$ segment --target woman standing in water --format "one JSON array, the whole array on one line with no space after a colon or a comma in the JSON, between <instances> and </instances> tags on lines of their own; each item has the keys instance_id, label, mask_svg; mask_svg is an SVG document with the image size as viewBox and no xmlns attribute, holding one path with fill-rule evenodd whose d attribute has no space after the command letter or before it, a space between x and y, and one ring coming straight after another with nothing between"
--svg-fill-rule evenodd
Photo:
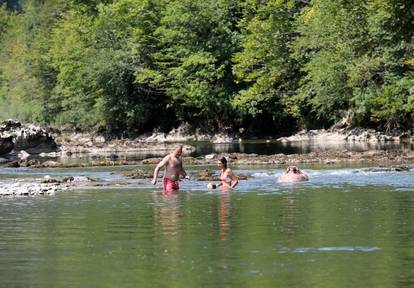
<instances>
[{"instance_id":1,"label":"woman standing in water","mask_svg":"<svg viewBox=\"0 0 414 288\"><path fill-rule=\"evenodd\" d=\"M221 169L220 178L220 182L218 185L211 183L210 183L206 186L210 189L215 189L220 186L225 189L233 189L238 183L238 179L236 175L233 172L227 165L227 161L225 157L222 157L221 159L217 161L217 166Z\"/></svg>"}]
</instances>

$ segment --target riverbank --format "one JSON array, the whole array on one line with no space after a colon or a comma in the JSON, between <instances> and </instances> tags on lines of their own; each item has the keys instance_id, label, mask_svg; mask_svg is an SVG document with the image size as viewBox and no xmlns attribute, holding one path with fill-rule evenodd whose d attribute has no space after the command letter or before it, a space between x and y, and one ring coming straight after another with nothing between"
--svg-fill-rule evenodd
<instances>
[{"instance_id":1,"label":"riverbank","mask_svg":"<svg viewBox=\"0 0 414 288\"><path fill-rule=\"evenodd\" d=\"M216 161L223 156L227 158L230 164L240 166L254 166L258 165L277 166L309 164L325 164L327 165L345 163L398 164L407 164L414 163L414 151L392 150L379 150L358 152L352 151L345 151L328 150L324 151L320 151L303 154L280 154L264 155L240 153L228 153L212 154L196 157L186 156L182 157L184 165L215 165ZM28 161L24 163L25 167L38 168L76 168L97 167L120 166L130 166L134 165L155 166L162 160L162 157L153 157L138 161L113 161L109 160L97 161L92 161L84 163L67 163L49 160L43 162L37 161L32 162ZM23 167L23 165L15 162L4 164L4 166ZM12 166L14 163L18 166Z\"/></svg>"},{"instance_id":2,"label":"riverbank","mask_svg":"<svg viewBox=\"0 0 414 288\"><path fill-rule=\"evenodd\" d=\"M176 147L177 143L182 143L184 147L184 163L194 165L205 165L214 164L219 157L226 156L233 165L278 165L312 163L322 163L327 164L347 162L390 163L407 163L414 162L414 153L408 150L386 150L350 151L346 145L357 145L362 147L380 144L408 142L414 140L410 133L402 133L386 134L367 129L350 129L344 128L338 129L302 131L292 136L275 139L266 139L264 144L284 146L292 148L298 145L321 146L310 153L303 148L301 152L277 153L281 150L268 153L229 153L228 147L232 145L246 146L248 142L235 135L220 134L214 135L204 135L196 131L192 131L188 125L182 125L168 133L157 133L149 135L145 135L132 139L107 139L104 135L66 129L57 129L41 127L30 124L23 124L9 119L0 125L0 143L1 148L0 164L8 167L61 168L136 165L145 164L154 165L160 161L163 155L168 153ZM200 141L216 142L220 150L216 153L193 153ZM124 157L126 155L134 155L134 153L141 153L142 158ZM82 158L88 158L83 162L77 161ZM189 144L187 141L196 141ZM249 149L255 152L259 150ZM238 151L243 152L241 147Z\"/></svg>"}]
</instances>

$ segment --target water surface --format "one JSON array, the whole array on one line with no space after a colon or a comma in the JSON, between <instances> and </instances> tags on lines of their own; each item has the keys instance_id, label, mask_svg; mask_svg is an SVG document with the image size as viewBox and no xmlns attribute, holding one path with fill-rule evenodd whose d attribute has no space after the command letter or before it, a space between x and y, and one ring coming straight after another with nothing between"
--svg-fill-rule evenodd
<instances>
[{"instance_id":1,"label":"water surface","mask_svg":"<svg viewBox=\"0 0 414 288\"><path fill-rule=\"evenodd\" d=\"M293 185L277 185L274 178L282 169L235 170L254 176L250 181L242 182L235 192L207 191L204 187L207 182L181 181L182 191L178 194L166 195L143 180L132 181L126 189L91 189L61 192L54 196L25 198L0 198L0 287L412 287L414 283L414 176L413 171L400 173L369 173L357 168L338 169L306 169L312 178L309 183ZM107 182L112 177L109 171L82 171L77 174L93 176ZM35 170L39 173L73 174L73 170ZM9 171L29 177L33 170L2 170L4 176Z\"/></svg>"}]
</instances>

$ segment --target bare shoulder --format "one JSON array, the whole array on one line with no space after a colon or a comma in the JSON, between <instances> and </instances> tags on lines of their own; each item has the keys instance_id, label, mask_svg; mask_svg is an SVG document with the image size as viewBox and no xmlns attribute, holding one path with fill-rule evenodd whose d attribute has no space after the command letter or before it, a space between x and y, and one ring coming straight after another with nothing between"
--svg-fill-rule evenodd
<instances>
[{"instance_id":1,"label":"bare shoulder","mask_svg":"<svg viewBox=\"0 0 414 288\"><path fill-rule=\"evenodd\" d=\"M161 164L165 165L166 164L170 161L170 159L171 155L169 154L163 158L160 163Z\"/></svg>"}]
</instances>

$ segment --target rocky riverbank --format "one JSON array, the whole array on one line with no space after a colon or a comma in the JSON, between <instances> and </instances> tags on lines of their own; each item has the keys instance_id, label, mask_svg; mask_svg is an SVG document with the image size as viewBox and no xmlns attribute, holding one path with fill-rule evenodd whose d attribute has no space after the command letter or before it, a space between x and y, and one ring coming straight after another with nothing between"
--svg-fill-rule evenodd
<instances>
[{"instance_id":1,"label":"rocky riverbank","mask_svg":"<svg viewBox=\"0 0 414 288\"><path fill-rule=\"evenodd\" d=\"M119 160L119 154L147 152L157 155L164 155L173 150L176 144L167 142L194 141L230 142L239 138L228 134L206 135L194 130L187 124L182 125L168 133L157 133L150 135L146 135L133 139L107 139L102 135L76 131L72 129L60 129L44 128L30 124L22 124L16 121L10 120L0 123L0 164L10 167L59 168L66 168L97 166L112 166L146 164L154 165L160 161L161 157L147 159L140 161ZM283 154L265 155L234 153L224 153L231 163L238 165L277 165L311 163L323 163L327 164L343 162L381 162L404 163L413 162L413 152L392 150L388 151L379 150L362 152L343 151L333 150L322 150L306 154ZM303 131L289 137L276 139L280 142L331 143L333 148L336 144L345 143L366 143L410 141L414 139L410 133L402 133L386 134L367 129L336 128L338 129ZM190 145L184 145L184 163L194 165L213 164L220 155L212 154L194 158L188 156L195 148ZM107 156L112 160L92 160L87 163L63 163L62 159L69 157L79 157L76 155L88 155L92 158ZM34 153L38 157L31 157Z\"/></svg>"},{"instance_id":2,"label":"rocky riverbank","mask_svg":"<svg viewBox=\"0 0 414 288\"><path fill-rule=\"evenodd\" d=\"M92 156L112 156L116 158L118 154L154 152L164 154L174 149L177 144L169 143L163 141L159 142L144 138L128 139L106 139L103 135L85 132L81 132L70 129L56 129L47 127L43 127L32 124L23 124L14 120L7 120L0 124L0 163L14 162L11 167L23 167L39 165L39 160L33 160L31 156L34 154L47 158L65 158L74 156L80 154L87 154ZM184 155L191 153L195 148L190 145L183 145Z\"/></svg>"},{"instance_id":3,"label":"rocky riverbank","mask_svg":"<svg viewBox=\"0 0 414 288\"><path fill-rule=\"evenodd\" d=\"M414 136L409 132L396 132L390 133L377 131L373 129L353 128L338 128L333 129L305 130L299 132L291 136L278 138L277 140L283 142L295 142L302 141L318 143L323 143L330 142L328 143L361 142L368 142L372 143L383 142L414 142Z\"/></svg>"},{"instance_id":4,"label":"rocky riverbank","mask_svg":"<svg viewBox=\"0 0 414 288\"><path fill-rule=\"evenodd\" d=\"M326 150L302 154L281 154L265 155L238 153L211 154L198 157L192 157L188 156L182 157L184 165L214 165L220 157L225 156L232 165L244 166L261 165L281 166L286 165L313 164L320 164L361 163L382 164L380 163L401 164L414 163L414 151L394 150L379 150L359 152L349 151ZM108 160L100 161L92 161L85 163L66 163L48 160L43 162L36 160L29 161L22 160L6 163L5 167L58 168L78 168L95 167L116 166L139 165L155 166L162 160L162 156L153 158L148 158L141 161L112 161Z\"/></svg>"}]
</instances>

